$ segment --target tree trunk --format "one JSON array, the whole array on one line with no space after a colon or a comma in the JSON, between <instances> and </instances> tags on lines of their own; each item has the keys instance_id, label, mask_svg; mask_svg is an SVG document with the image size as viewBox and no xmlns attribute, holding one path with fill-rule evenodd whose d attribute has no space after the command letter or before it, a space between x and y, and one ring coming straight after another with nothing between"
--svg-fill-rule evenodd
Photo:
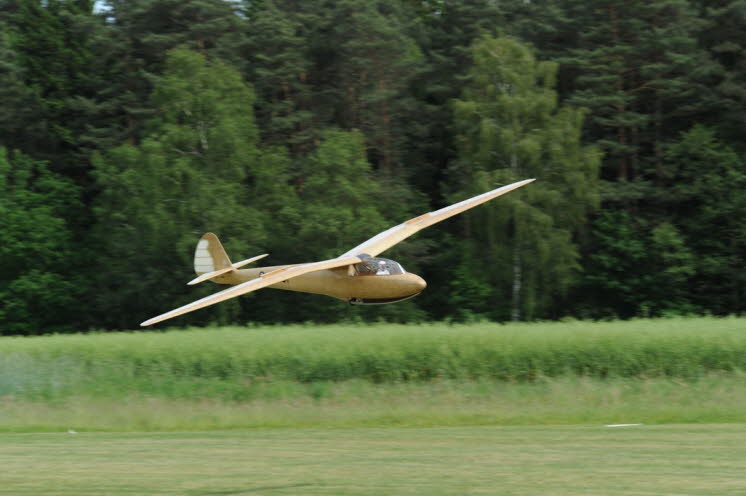
<instances>
[{"instance_id":1,"label":"tree trunk","mask_svg":"<svg viewBox=\"0 0 746 496\"><path fill-rule=\"evenodd\" d=\"M514 234L513 263L513 277L511 305L512 303L511 318L512 321L521 321L521 304L522 270L518 239L518 224L516 212L514 210ZM511 168L517 177L519 166L515 143L514 141L511 152Z\"/></svg>"},{"instance_id":2,"label":"tree trunk","mask_svg":"<svg viewBox=\"0 0 746 496\"><path fill-rule=\"evenodd\" d=\"M521 302L522 274L521 257L518 243L516 242L514 246L513 255L513 275L512 294L511 305L512 303L511 318L512 321L521 321Z\"/></svg>"},{"instance_id":3,"label":"tree trunk","mask_svg":"<svg viewBox=\"0 0 746 496\"><path fill-rule=\"evenodd\" d=\"M621 150L619 158L618 179L626 181L630 177L629 164L629 156L626 147L628 142L627 127L623 122L617 122L617 142L621 145ZM622 36L619 24L619 15L617 9L613 4L609 4L608 9L608 15L611 22L611 36L615 45L618 45L621 41ZM626 72L624 68L627 65L623 61L621 70L617 74L617 92L622 97L625 93L625 87L624 80ZM623 102L615 106L618 115L622 116L626 111L626 106Z\"/></svg>"}]
</instances>

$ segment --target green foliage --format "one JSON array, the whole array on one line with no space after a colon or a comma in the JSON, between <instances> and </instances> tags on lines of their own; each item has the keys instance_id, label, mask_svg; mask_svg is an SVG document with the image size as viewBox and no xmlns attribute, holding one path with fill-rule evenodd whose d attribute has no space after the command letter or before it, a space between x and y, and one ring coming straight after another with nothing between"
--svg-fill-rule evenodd
<instances>
[{"instance_id":1,"label":"green foliage","mask_svg":"<svg viewBox=\"0 0 746 496\"><path fill-rule=\"evenodd\" d=\"M610 0L595 0L582 5L576 4L572 12L576 22L582 23L577 47L560 60L577 71L570 103L591 109L590 132L607 156L604 162L605 177L623 180L650 179L660 174L660 162L665 141L675 137L678 132L685 130L693 116L705 114L711 104L706 85L711 84L716 68L706 51L698 47L697 36L706 24L696 16L690 1L683 0L634 1L624 7Z\"/></svg>"},{"instance_id":2,"label":"green foliage","mask_svg":"<svg viewBox=\"0 0 746 496\"><path fill-rule=\"evenodd\" d=\"M99 40L99 52L105 68L108 85L100 90L99 94L106 107L109 128L101 130L100 134L109 139L113 137L120 138L119 142L108 144L106 148L120 145L125 138L129 144L136 144L147 135L146 124L156 111L150 99L154 83L164 72L168 52L179 47L185 47L237 65L241 59L240 53L244 44L244 25L239 3L215 0L107 0L102 4L105 8L101 15L108 20L105 36Z\"/></svg>"},{"instance_id":3,"label":"green foliage","mask_svg":"<svg viewBox=\"0 0 746 496\"><path fill-rule=\"evenodd\" d=\"M265 144L287 146L293 154L308 152L313 140L318 134L313 122L316 115L312 110L311 93L311 75L313 60L310 52L309 35L319 22L316 17L285 4L269 0L256 7L249 18L251 33L248 43L248 76L256 89L259 98L257 102L257 118L261 127Z\"/></svg>"},{"instance_id":4,"label":"green foliage","mask_svg":"<svg viewBox=\"0 0 746 496\"><path fill-rule=\"evenodd\" d=\"M408 131L404 124L413 109L411 100L407 96L408 83L417 76L422 66L422 54L416 43L407 34L405 28L407 20L394 3L377 1L342 0L336 3L331 15L331 36L326 43L335 43L336 58L333 70L336 91L330 95L334 99L327 102L334 107L343 128L363 130L372 163L388 174L400 172L403 165L401 159L402 139Z\"/></svg>"},{"instance_id":5,"label":"green foliage","mask_svg":"<svg viewBox=\"0 0 746 496\"><path fill-rule=\"evenodd\" d=\"M741 193L746 185L746 167L742 159L730 148L721 143L710 129L697 125L668 148L662 162L665 175L661 179L660 192L652 203L659 212L654 221L644 217L607 209L595 219L589 249L585 286L589 305L584 312L588 317L611 316L654 315L671 312L682 314L705 310L723 315L729 311L742 311L744 294L743 264L744 234L741 219L746 213L746 199Z\"/></svg>"},{"instance_id":6,"label":"green foliage","mask_svg":"<svg viewBox=\"0 0 746 496\"><path fill-rule=\"evenodd\" d=\"M668 314L688 314L697 311L688 296L687 286L695 271L696 261L680 233L674 225L666 223L651 227L624 212L602 211L594 221L587 273L583 286L587 292L585 299L591 304L583 310L585 317L607 317L658 316Z\"/></svg>"},{"instance_id":7,"label":"green foliage","mask_svg":"<svg viewBox=\"0 0 746 496\"><path fill-rule=\"evenodd\" d=\"M576 271L578 254L572 236L583 226L588 211L597 204L596 176L600 156L594 148L580 145L583 110L558 106L554 83L556 64L536 61L528 47L510 38L483 38L473 46L474 63L461 99L454 101L455 126L458 130L459 157L450 175L462 185L452 200L465 198L521 179L535 177L539 180L527 188L465 215L467 241L479 247L484 256L473 258L474 262L492 267L487 282L496 289L491 298L500 301L511 301L510 317L516 320L546 314L554 303L544 288L553 287L557 297L569 286ZM490 316L505 319L509 314L493 311Z\"/></svg>"},{"instance_id":8,"label":"green foliage","mask_svg":"<svg viewBox=\"0 0 746 496\"><path fill-rule=\"evenodd\" d=\"M625 212L613 211L601 211L594 220L592 233L593 241L589 248L590 253L586 264L586 274L583 285L589 288L587 300L590 308L585 310L591 314L583 317L617 316L624 317L634 316L639 309L642 296L641 292L649 283L645 263L646 249L644 241L630 215Z\"/></svg>"},{"instance_id":9,"label":"green foliage","mask_svg":"<svg viewBox=\"0 0 746 496\"><path fill-rule=\"evenodd\" d=\"M322 297L265 291L191 315L191 322L418 321L432 318L464 321L712 313L721 315L746 311L745 238L744 103L746 99L745 0L631 0L623 6L611 0L522 2L415 0L400 2L345 0L336 2L185 0L0 0L0 145L11 151L8 170L32 169L29 179L0 201L10 213L1 233L34 253L39 247L15 214L40 215L55 264L26 262L25 273L8 255L0 293L9 296L5 332L38 332L95 327L121 328L216 289L208 284L190 290L172 282L189 278L193 244L204 231L216 231L236 259L270 251L274 265L337 255L391 225L515 180L536 176L537 183L415 236L385 253L429 280L427 292L412 301L380 307L352 308ZM36 208L51 196L66 196L65 207ZM45 317L27 317L43 302Z\"/></svg>"},{"instance_id":10,"label":"green foliage","mask_svg":"<svg viewBox=\"0 0 746 496\"><path fill-rule=\"evenodd\" d=\"M0 231L3 235L0 245L0 299L3 303L0 309L0 327L3 333L35 334L44 331L66 331L77 320L75 314L79 307L76 301L82 294L81 280L75 275L75 269L83 266L84 261L75 259L73 236L64 214L77 206L76 190L67 180L50 171L44 163L38 162L18 152L12 155L0 146Z\"/></svg>"},{"instance_id":11,"label":"green foliage","mask_svg":"<svg viewBox=\"0 0 746 496\"><path fill-rule=\"evenodd\" d=\"M0 119L0 143L12 149L18 149L35 158L48 161L56 171L62 172L83 187L90 187L90 165L88 159L90 145L87 141L88 130L99 111L96 101L96 94L100 87L94 55L96 38L101 26L92 12L94 3L88 0L74 1L51 0L46 2L19 0L8 3L7 32L2 34L12 51L6 55L12 66L10 84L6 90L12 99L5 103L8 119Z\"/></svg>"},{"instance_id":12,"label":"green foliage","mask_svg":"<svg viewBox=\"0 0 746 496\"><path fill-rule=\"evenodd\" d=\"M503 12L504 6L490 0L475 0L467 2L448 2L440 0L409 2L420 21L414 37L418 40L425 59L424 73L414 81L415 93L423 104L416 114L405 117L409 123L421 122L424 128L419 139L413 140L410 146L416 150L415 160L420 162L412 179L413 184L425 192L430 192L431 200L441 205L447 189L440 184L449 163L456 155L455 133L452 127L453 119L450 102L459 96L463 88L464 77L472 64L472 44L482 35L492 35L503 23Z\"/></svg>"},{"instance_id":13,"label":"green foliage","mask_svg":"<svg viewBox=\"0 0 746 496\"><path fill-rule=\"evenodd\" d=\"M746 260L746 228L742 221L746 216L746 162L728 146L719 141L712 131L702 126L695 126L692 130L682 135L681 140L670 147L665 157L670 183L668 194L660 200L667 209L670 217L683 235L690 250L697 255L693 261L693 276L687 292L691 301L719 314L746 309L746 275L742 269Z\"/></svg>"},{"instance_id":14,"label":"green foliage","mask_svg":"<svg viewBox=\"0 0 746 496\"><path fill-rule=\"evenodd\" d=\"M692 305L687 308L688 293L686 289L686 284L695 271L695 258L676 227L668 223L663 223L652 229L650 244L651 264L647 267L653 272L655 284L651 284L651 305L661 308L663 312L676 312L681 314L693 309Z\"/></svg>"},{"instance_id":15,"label":"green foliage","mask_svg":"<svg viewBox=\"0 0 746 496\"><path fill-rule=\"evenodd\" d=\"M304 180L299 190L299 196L303 204L303 218L297 234L307 252L317 257L332 258L340 255L363 241L388 227L381 212L382 205L378 199L381 193L381 185L375 178L366 159L363 136L360 132L351 132L330 130L323 133L321 143L309 158L303 176Z\"/></svg>"},{"instance_id":16,"label":"green foliage","mask_svg":"<svg viewBox=\"0 0 746 496\"><path fill-rule=\"evenodd\" d=\"M102 247L99 286L116 288L113 294L105 290L99 302L103 321L112 326L130 326L139 319L188 297L182 287L163 288L163 273L185 281L190 277L195 240L204 232L213 231L225 238L227 252L241 254L257 253L266 239L265 225L271 213L257 208L274 190L268 186L268 173L262 167L279 165L270 158L260 160L256 147L257 131L252 114L253 92L240 78L236 71L220 61L208 62L202 55L185 50L170 52L166 74L158 82L153 97L159 111L158 117L148 122L149 133L140 146L124 145L96 158L96 178L102 190L96 204L98 227L96 242ZM218 312L235 312L236 304L222 307ZM107 276L111 271L119 275L116 281Z\"/></svg>"},{"instance_id":17,"label":"green foliage","mask_svg":"<svg viewBox=\"0 0 746 496\"><path fill-rule=\"evenodd\" d=\"M728 144L741 152L744 150L746 122L743 114L740 110L746 102L746 56L745 43L741 34L746 28L746 2L742 0L699 0L700 10L707 23L701 37L702 43L719 66L719 77L712 85L716 95L711 103L713 109L717 109L703 123L717 129L719 136L726 138Z\"/></svg>"},{"instance_id":18,"label":"green foliage","mask_svg":"<svg viewBox=\"0 0 746 496\"><path fill-rule=\"evenodd\" d=\"M1 30L0 35L0 101L4 102L4 111L0 113L0 143L17 147L25 141L24 136L37 130L39 123L34 124L34 119L38 118L34 91L25 84L23 75L24 71L20 64L19 55L13 48L13 38L8 30Z\"/></svg>"}]
</instances>

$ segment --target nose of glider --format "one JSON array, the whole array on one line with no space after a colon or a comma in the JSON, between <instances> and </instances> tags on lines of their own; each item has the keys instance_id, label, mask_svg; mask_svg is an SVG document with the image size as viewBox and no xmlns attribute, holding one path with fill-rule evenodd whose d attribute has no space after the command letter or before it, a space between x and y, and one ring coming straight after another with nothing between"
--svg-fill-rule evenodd
<instances>
[{"instance_id":1,"label":"nose of glider","mask_svg":"<svg viewBox=\"0 0 746 496\"><path fill-rule=\"evenodd\" d=\"M411 287L412 285L413 295L421 292L426 288L427 284L425 280L421 277L415 274L409 274L410 278Z\"/></svg>"}]
</instances>

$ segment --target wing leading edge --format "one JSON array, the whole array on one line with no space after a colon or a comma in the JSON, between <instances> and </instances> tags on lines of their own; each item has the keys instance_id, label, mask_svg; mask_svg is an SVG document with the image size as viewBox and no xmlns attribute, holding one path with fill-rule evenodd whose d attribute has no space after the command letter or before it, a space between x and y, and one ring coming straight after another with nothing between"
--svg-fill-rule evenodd
<instances>
[{"instance_id":1,"label":"wing leading edge","mask_svg":"<svg viewBox=\"0 0 746 496\"><path fill-rule=\"evenodd\" d=\"M536 179L528 179L504 186L432 212L416 217L382 232L343 254L341 257L362 254L376 256L387 249L397 244L408 237L425 228L446 219L521 187L534 181Z\"/></svg>"},{"instance_id":2,"label":"wing leading edge","mask_svg":"<svg viewBox=\"0 0 746 496\"><path fill-rule=\"evenodd\" d=\"M281 282L310 272L355 264L361 262L360 258L353 256L347 256L318 262L296 265L276 270L251 280L234 286L145 321L139 325L147 326L199 309Z\"/></svg>"}]
</instances>

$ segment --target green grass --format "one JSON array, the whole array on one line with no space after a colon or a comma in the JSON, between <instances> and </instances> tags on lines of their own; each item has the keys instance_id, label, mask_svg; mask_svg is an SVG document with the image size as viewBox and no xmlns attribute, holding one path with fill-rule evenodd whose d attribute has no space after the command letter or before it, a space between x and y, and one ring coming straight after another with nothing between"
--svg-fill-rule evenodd
<instances>
[{"instance_id":1,"label":"green grass","mask_svg":"<svg viewBox=\"0 0 746 496\"><path fill-rule=\"evenodd\" d=\"M26 338L0 338L0 431L89 430L151 430L237 429L246 427L564 424L591 422L746 422L746 319L694 318L601 323L580 322L524 324L321 326L203 329L164 332L67 335Z\"/></svg>"},{"instance_id":2,"label":"green grass","mask_svg":"<svg viewBox=\"0 0 746 496\"><path fill-rule=\"evenodd\" d=\"M546 378L530 383L509 383L498 381L440 381L425 383L373 384L363 381L312 384L274 383L257 387L253 399L239 402L213 398L186 399L133 395L118 397L74 397L55 400L31 400L9 397L0 400L0 431L66 431L71 428L80 431L166 431L284 427L417 426L574 424L585 423L687 423L746 422L746 375L739 374L731 376L708 376L693 380L662 378L642 379Z\"/></svg>"},{"instance_id":3,"label":"green grass","mask_svg":"<svg viewBox=\"0 0 746 496\"><path fill-rule=\"evenodd\" d=\"M746 425L669 425L611 428L602 426L476 427L441 428L265 429L243 431L155 434L90 433L68 434L7 434L0 437L2 468L0 494L11 496L154 495L244 495L255 494L290 495L454 495L477 494L509 496L528 495L658 495L742 495L746 486Z\"/></svg>"},{"instance_id":4,"label":"green grass","mask_svg":"<svg viewBox=\"0 0 746 496\"><path fill-rule=\"evenodd\" d=\"M694 378L711 373L727 373L746 369L746 319L695 318L601 323L584 322L529 324L418 325L329 326L202 329L156 333L118 333L20 338L0 338L0 394L42 398L137 393L167 397L216 397L241 401L250 399L251 389L246 387L257 382L284 381L303 383L361 380L377 383L442 380L477 380L532 381L539 377L583 376L602 378L631 377L669 377Z\"/></svg>"},{"instance_id":5,"label":"green grass","mask_svg":"<svg viewBox=\"0 0 746 496\"><path fill-rule=\"evenodd\" d=\"M169 332L102 334L0 339L0 495L240 495L244 494L343 495L417 494L440 495L713 495L743 494L746 483L746 319L699 318L601 323L432 325L310 326L175 330ZM638 427L608 428L605 424L643 423Z\"/></svg>"}]
</instances>

